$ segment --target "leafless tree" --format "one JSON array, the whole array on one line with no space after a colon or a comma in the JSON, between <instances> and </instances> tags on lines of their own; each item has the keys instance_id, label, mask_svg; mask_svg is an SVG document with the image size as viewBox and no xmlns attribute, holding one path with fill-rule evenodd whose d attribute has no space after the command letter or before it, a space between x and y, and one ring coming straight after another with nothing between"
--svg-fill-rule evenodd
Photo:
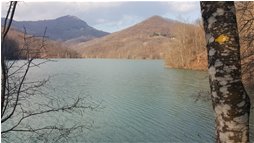
<instances>
[{"instance_id":1,"label":"leafless tree","mask_svg":"<svg viewBox=\"0 0 254 143\"><path fill-rule=\"evenodd\" d=\"M216 142L249 142L249 125L250 105L250 101L249 97L246 92L241 79L241 71L240 46L239 39L234 2L227 1L225 2L222 1L218 2L207 2L201 2L201 7L202 15L206 37L207 44L208 62L208 68L209 78L213 108L215 112L216 122Z\"/></svg>"},{"instance_id":2,"label":"leafless tree","mask_svg":"<svg viewBox=\"0 0 254 143\"><path fill-rule=\"evenodd\" d=\"M237 2L235 3L237 10L237 16L239 33L240 37L241 53L241 58L243 79L248 86L253 87L254 87L254 2L252 1L240 1L242 2Z\"/></svg>"},{"instance_id":3,"label":"leafless tree","mask_svg":"<svg viewBox=\"0 0 254 143\"><path fill-rule=\"evenodd\" d=\"M204 35L203 32L202 28L198 22L198 24L194 24L180 23L182 24L178 24L173 28L177 29L178 33L176 33L175 38L171 40L170 44L170 48L168 52L165 60L166 64L167 65L178 68L190 69L194 68L195 69L202 69L202 65L200 66L201 65L203 61L201 60L205 60L207 59L203 59L205 50L204 37L201 37Z\"/></svg>"},{"instance_id":4,"label":"leafless tree","mask_svg":"<svg viewBox=\"0 0 254 143\"><path fill-rule=\"evenodd\" d=\"M31 48L31 43L34 37L26 34L26 29L24 33L24 44L21 49L18 50L18 55L23 55L24 60L10 59L6 54L10 50L8 46L6 46L6 41L16 8L17 2L15 1L10 1L9 7L2 31L1 44L2 48L1 63L2 74L1 78L2 82L1 87L1 119L2 129L1 131L2 141L11 142L21 142L12 135L19 133L24 138L28 138L34 140L40 140L44 142L59 142L68 141L70 136L76 136L76 133L86 129L90 129L92 124L88 123L74 122L70 121L82 116L84 111L87 109L93 110L98 108L99 104L86 102L84 98L74 97L66 98L62 98L58 96L53 96L46 93L49 79L39 80L28 78L29 73L33 72L33 70L49 60L37 61L35 60L45 46L45 38L46 29L41 39L42 40L38 49ZM69 117L67 120L64 116Z\"/></svg>"}]
</instances>

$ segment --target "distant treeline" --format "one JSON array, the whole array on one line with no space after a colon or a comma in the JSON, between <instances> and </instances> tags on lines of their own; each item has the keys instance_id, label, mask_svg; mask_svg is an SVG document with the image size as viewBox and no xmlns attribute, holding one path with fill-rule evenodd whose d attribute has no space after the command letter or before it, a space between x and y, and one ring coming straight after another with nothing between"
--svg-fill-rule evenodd
<instances>
[{"instance_id":1,"label":"distant treeline","mask_svg":"<svg viewBox=\"0 0 254 143\"><path fill-rule=\"evenodd\" d=\"M16 59L37 58L80 58L79 54L75 51L69 48L68 49L69 45L62 42L54 41L42 36L43 37L38 37L30 35L27 35L21 32L19 32L13 29L11 29L5 42L2 48L3 48L3 52L6 58L11 60Z\"/></svg>"}]
</instances>

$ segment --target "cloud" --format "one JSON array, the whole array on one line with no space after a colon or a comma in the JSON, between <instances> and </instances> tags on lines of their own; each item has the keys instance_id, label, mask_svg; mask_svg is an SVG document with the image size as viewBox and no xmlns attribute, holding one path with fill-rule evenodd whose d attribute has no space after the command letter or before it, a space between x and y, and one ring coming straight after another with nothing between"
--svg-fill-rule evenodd
<instances>
[{"instance_id":1,"label":"cloud","mask_svg":"<svg viewBox=\"0 0 254 143\"><path fill-rule=\"evenodd\" d=\"M65 15L72 15L80 17L83 13L89 13L93 11L97 11L101 9L116 7L122 4L120 3L122 2L113 2L109 3L103 2L19 2L16 9L15 18L17 20L39 20L56 18ZM8 8L8 2L3 2L2 5L2 16L4 16Z\"/></svg>"},{"instance_id":2,"label":"cloud","mask_svg":"<svg viewBox=\"0 0 254 143\"><path fill-rule=\"evenodd\" d=\"M176 2L171 1L173 2L168 2L167 5L169 9L169 11L162 16L168 17L172 19L178 20L184 22L192 22L198 19L199 18L201 18L200 6L198 1L191 1L187 2L180 1L178 2L174 1Z\"/></svg>"},{"instance_id":3,"label":"cloud","mask_svg":"<svg viewBox=\"0 0 254 143\"><path fill-rule=\"evenodd\" d=\"M199 9L199 2L195 1L197 2L193 1L187 2L178 2L174 1L176 2L170 1L172 2L168 2L169 8L173 11L177 13L187 13L197 10L198 7Z\"/></svg>"},{"instance_id":4,"label":"cloud","mask_svg":"<svg viewBox=\"0 0 254 143\"><path fill-rule=\"evenodd\" d=\"M114 21L105 21L104 19L103 23L101 23L94 25L94 27L101 30L106 29L107 32L113 32L121 30L134 25L135 24L139 23L141 21L145 19L143 18L138 16L124 15L121 19Z\"/></svg>"}]
</instances>

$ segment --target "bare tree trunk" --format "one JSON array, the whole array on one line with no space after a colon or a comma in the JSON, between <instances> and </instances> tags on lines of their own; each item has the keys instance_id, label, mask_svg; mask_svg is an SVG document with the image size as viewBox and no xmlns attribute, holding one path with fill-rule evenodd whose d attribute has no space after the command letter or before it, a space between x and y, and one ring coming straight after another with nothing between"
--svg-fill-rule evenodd
<instances>
[{"instance_id":1,"label":"bare tree trunk","mask_svg":"<svg viewBox=\"0 0 254 143\"><path fill-rule=\"evenodd\" d=\"M7 68L5 62L6 58L4 54L5 52L3 48L5 40L9 31L10 27L12 23L13 18L15 11L17 3L17 1L11 1L8 9L6 18L4 22L3 30L0 32L2 32L1 43L1 75L1 107L1 118L3 114L3 108L5 103L6 91L6 80L7 76L6 69Z\"/></svg>"},{"instance_id":2,"label":"bare tree trunk","mask_svg":"<svg viewBox=\"0 0 254 143\"><path fill-rule=\"evenodd\" d=\"M237 23L235 13L235 9L234 2L222 2L224 1L216 2L201 2L202 17L204 22L204 26L206 35L208 56L208 65L209 79L212 97L213 108L215 112L216 120L216 128L217 142L249 142L249 124L250 104L250 100L243 86L241 79L240 49L238 32L237 29Z\"/></svg>"}]
</instances>

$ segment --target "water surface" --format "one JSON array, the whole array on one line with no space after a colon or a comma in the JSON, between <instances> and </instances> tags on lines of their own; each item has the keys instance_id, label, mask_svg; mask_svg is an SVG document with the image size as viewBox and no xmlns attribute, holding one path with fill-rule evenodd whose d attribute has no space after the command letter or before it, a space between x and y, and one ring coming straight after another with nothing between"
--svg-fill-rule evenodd
<instances>
[{"instance_id":1,"label":"water surface","mask_svg":"<svg viewBox=\"0 0 254 143\"><path fill-rule=\"evenodd\" d=\"M52 76L49 85L55 89L47 92L63 97L68 96L90 96L89 100L100 102L103 108L97 111L87 112L82 120L87 121L88 119L93 121L94 128L76 140L80 142L214 142L214 118L212 108L210 101L201 99L196 100L199 92L204 92L209 91L207 73L199 71L184 70L164 68L163 60L124 60L102 59L80 59L66 60L62 59L55 62L49 62L30 73L30 78L34 79ZM251 121L251 127L253 131L253 121ZM252 130L251 137L254 138ZM253 120L253 111L251 117Z\"/></svg>"}]
</instances>

